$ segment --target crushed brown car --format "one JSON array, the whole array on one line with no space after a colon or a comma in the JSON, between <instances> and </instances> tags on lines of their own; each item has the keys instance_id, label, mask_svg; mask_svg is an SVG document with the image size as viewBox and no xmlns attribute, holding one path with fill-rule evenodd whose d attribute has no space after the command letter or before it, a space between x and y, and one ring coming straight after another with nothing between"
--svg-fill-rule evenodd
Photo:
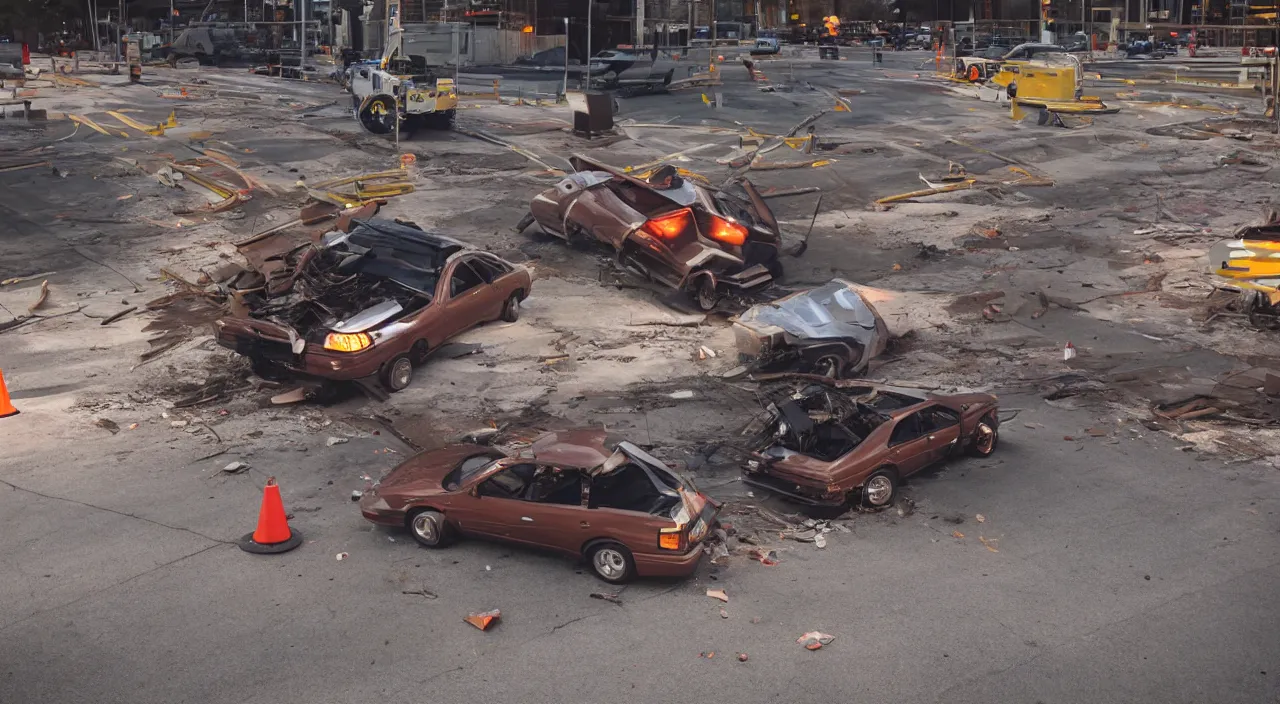
<instances>
[{"instance_id":1,"label":"crushed brown car","mask_svg":"<svg viewBox=\"0 0 1280 704\"><path fill-rule=\"evenodd\" d=\"M757 304L745 311L734 320L733 328L740 358L757 370L766 372L784 369L839 379L863 374L872 359L883 353L890 337L886 324L871 302L850 282L836 279L819 288L798 292L768 303Z\"/></svg>"},{"instance_id":2,"label":"crushed brown car","mask_svg":"<svg viewBox=\"0 0 1280 704\"><path fill-rule=\"evenodd\" d=\"M425 232L413 226L385 220L358 221L349 233L336 231L280 255L283 266L273 270L256 292L243 297L248 317L229 316L214 322L217 343L249 358L257 375L270 379L357 381L376 376L389 391L400 391L411 383L414 365L425 362L430 353L454 336L481 323L494 320L516 321L520 304L532 290L529 271L443 235Z\"/></svg>"},{"instance_id":3,"label":"crushed brown car","mask_svg":"<svg viewBox=\"0 0 1280 704\"><path fill-rule=\"evenodd\" d=\"M983 393L936 395L858 381L834 381L806 375L804 379L773 394L754 450L744 466L744 481L810 506L839 507L850 503L878 509L894 503L903 480L934 463L965 453L985 458L997 448L1001 420L996 396Z\"/></svg>"},{"instance_id":4,"label":"crushed brown car","mask_svg":"<svg viewBox=\"0 0 1280 704\"><path fill-rule=\"evenodd\" d=\"M689 481L635 445L610 437L603 430L586 429L547 433L522 451L509 454L495 447L464 442L417 455L395 468L364 494L360 501L362 516L377 524L405 527L417 542L431 548L443 547L459 534L543 548L584 559L600 579L617 584L639 576L684 577L695 570L703 552L700 545L715 523L719 506Z\"/></svg>"},{"instance_id":5,"label":"crushed brown car","mask_svg":"<svg viewBox=\"0 0 1280 704\"><path fill-rule=\"evenodd\" d=\"M619 266L646 278L688 293L702 310L713 310L723 295L748 292L764 287L782 274L779 253L781 238L776 219L753 184L743 178L736 183L737 189L711 189L669 165L658 167L642 178L575 154L569 161L576 171L532 200L529 213L516 228L522 232L535 222L542 231L569 242L581 239L600 241L615 250Z\"/></svg>"}]
</instances>

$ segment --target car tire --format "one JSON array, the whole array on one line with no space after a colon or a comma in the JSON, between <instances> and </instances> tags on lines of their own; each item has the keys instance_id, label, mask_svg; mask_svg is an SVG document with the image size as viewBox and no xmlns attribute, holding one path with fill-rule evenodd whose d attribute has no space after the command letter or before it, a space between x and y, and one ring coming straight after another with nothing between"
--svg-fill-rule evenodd
<instances>
[{"instance_id":1,"label":"car tire","mask_svg":"<svg viewBox=\"0 0 1280 704\"><path fill-rule=\"evenodd\" d=\"M883 509L893 504L897 497L897 491L900 484L897 474L892 468L882 468L875 472L866 479L860 491L860 503L864 508Z\"/></svg>"},{"instance_id":2,"label":"car tire","mask_svg":"<svg viewBox=\"0 0 1280 704\"><path fill-rule=\"evenodd\" d=\"M843 378L846 365L844 360L836 355L824 355L817 360L814 365L814 373L825 378L835 380Z\"/></svg>"},{"instance_id":3,"label":"car tire","mask_svg":"<svg viewBox=\"0 0 1280 704\"><path fill-rule=\"evenodd\" d=\"M405 524L407 529L417 543L429 548L441 548L447 546L453 540L453 531L443 513L430 509L420 509L408 515Z\"/></svg>"},{"instance_id":4,"label":"car tire","mask_svg":"<svg viewBox=\"0 0 1280 704\"><path fill-rule=\"evenodd\" d=\"M994 452L998 444L999 439L998 422L992 414L987 414L980 419L976 428L973 441L968 448L971 455L977 457L988 457Z\"/></svg>"},{"instance_id":5,"label":"car tire","mask_svg":"<svg viewBox=\"0 0 1280 704\"><path fill-rule=\"evenodd\" d=\"M593 572L599 579L612 584L621 584L632 580L636 574L635 560L630 550L619 543L612 541L603 541L590 545L585 553L586 559Z\"/></svg>"},{"instance_id":6,"label":"car tire","mask_svg":"<svg viewBox=\"0 0 1280 704\"><path fill-rule=\"evenodd\" d=\"M710 276L703 275L697 278L692 288L692 296L699 309L705 312L710 312L715 309L719 301L719 292L717 291L714 279Z\"/></svg>"},{"instance_id":7,"label":"car tire","mask_svg":"<svg viewBox=\"0 0 1280 704\"><path fill-rule=\"evenodd\" d=\"M504 303L500 316L501 320L508 323L514 323L519 319L520 311L519 307L521 298L520 292L516 291Z\"/></svg>"},{"instance_id":8,"label":"car tire","mask_svg":"<svg viewBox=\"0 0 1280 704\"><path fill-rule=\"evenodd\" d=\"M413 376L413 364L408 354L401 354L388 361L383 367L380 375L383 386L389 391L398 392L406 388L411 384Z\"/></svg>"}]
</instances>

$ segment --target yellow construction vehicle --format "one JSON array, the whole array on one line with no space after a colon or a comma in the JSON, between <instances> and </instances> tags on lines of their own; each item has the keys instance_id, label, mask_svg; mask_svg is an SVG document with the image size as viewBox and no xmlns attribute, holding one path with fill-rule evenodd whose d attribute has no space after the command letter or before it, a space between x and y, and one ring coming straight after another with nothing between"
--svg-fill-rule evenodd
<instances>
[{"instance_id":1,"label":"yellow construction vehicle","mask_svg":"<svg viewBox=\"0 0 1280 704\"><path fill-rule=\"evenodd\" d=\"M1211 247L1209 253L1210 267L1214 274L1227 280L1242 291L1240 307L1255 326L1270 328L1280 327L1280 223L1273 220L1264 225L1245 227L1238 231L1235 238L1218 242Z\"/></svg>"}]
</instances>

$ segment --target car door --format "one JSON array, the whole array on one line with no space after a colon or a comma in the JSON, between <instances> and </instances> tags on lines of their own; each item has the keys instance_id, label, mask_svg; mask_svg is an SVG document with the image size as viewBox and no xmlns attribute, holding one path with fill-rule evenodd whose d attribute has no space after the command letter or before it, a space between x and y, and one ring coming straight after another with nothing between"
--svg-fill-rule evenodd
<instances>
[{"instance_id":1,"label":"car door","mask_svg":"<svg viewBox=\"0 0 1280 704\"><path fill-rule=\"evenodd\" d=\"M484 313L484 320L493 320L499 317L506 299L513 291L509 281L502 278L511 271L498 258L485 254L475 254L468 260L468 264L483 278L486 291L483 295L485 301L482 309Z\"/></svg>"},{"instance_id":2,"label":"car door","mask_svg":"<svg viewBox=\"0 0 1280 704\"><path fill-rule=\"evenodd\" d=\"M470 265L465 257L458 257L446 268L446 276L443 282L446 298L438 320L442 333L440 343L484 321L484 308L487 301L485 294L489 288L482 277Z\"/></svg>"},{"instance_id":3,"label":"car door","mask_svg":"<svg viewBox=\"0 0 1280 704\"><path fill-rule=\"evenodd\" d=\"M520 529L512 534L514 538L529 544L578 555L590 528L590 512L585 503L584 483L588 481L578 469L540 466L528 494L524 513L520 517Z\"/></svg>"},{"instance_id":4,"label":"car door","mask_svg":"<svg viewBox=\"0 0 1280 704\"><path fill-rule=\"evenodd\" d=\"M926 435L930 443L930 452L929 463L941 461L953 455L960 439L960 418L958 414L942 406L934 406L921 412Z\"/></svg>"},{"instance_id":5,"label":"car door","mask_svg":"<svg viewBox=\"0 0 1280 704\"><path fill-rule=\"evenodd\" d=\"M905 477L921 469L931 462L932 445L925 427L921 410L905 416L897 421L890 437L887 456L889 460L897 469L900 476Z\"/></svg>"},{"instance_id":6,"label":"car door","mask_svg":"<svg viewBox=\"0 0 1280 704\"><path fill-rule=\"evenodd\" d=\"M537 466L527 463L509 465L490 475L475 485L471 494L473 500L460 518L465 530L481 535L508 540L518 540L514 535L519 531L526 508L525 498Z\"/></svg>"}]
</instances>

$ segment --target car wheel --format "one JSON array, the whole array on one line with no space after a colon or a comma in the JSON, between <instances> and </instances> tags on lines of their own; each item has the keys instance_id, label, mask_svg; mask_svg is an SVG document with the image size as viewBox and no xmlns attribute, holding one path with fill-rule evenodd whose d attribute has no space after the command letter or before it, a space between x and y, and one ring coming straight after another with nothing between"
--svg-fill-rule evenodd
<instances>
[{"instance_id":1,"label":"car wheel","mask_svg":"<svg viewBox=\"0 0 1280 704\"><path fill-rule=\"evenodd\" d=\"M700 310L707 312L714 310L719 300L719 294L716 289L716 285L712 277L703 275L699 277L694 285L694 298Z\"/></svg>"},{"instance_id":2,"label":"car wheel","mask_svg":"<svg viewBox=\"0 0 1280 704\"><path fill-rule=\"evenodd\" d=\"M398 392L408 387L412 381L413 373L413 365L408 355L402 354L387 362L382 369L381 380L383 384L389 391Z\"/></svg>"},{"instance_id":3,"label":"car wheel","mask_svg":"<svg viewBox=\"0 0 1280 704\"><path fill-rule=\"evenodd\" d=\"M895 471L886 468L878 470L866 479L861 490L861 502L864 507L879 509L891 505L895 500L899 481Z\"/></svg>"},{"instance_id":4,"label":"car wheel","mask_svg":"<svg viewBox=\"0 0 1280 704\"><path fill-rule=\"evenodd\" d=\"M817 360L814 366L815 373L823 377L834 380L842 378L845 364L843 359L835 355L825 355Z\"/></svg>"},{"instance_id":5,"label":"car wheel","mask_svg":"<svg viewBox=\"0 0 1280 704\"><path fill-rule=\"evenodd\" d=\"M452 529L442 513L431 509L421 509L409 515L406 521L406 526L415 541L426 547L435 548L444 547L451 542L453 535Z\"/></svg>"},{"instance_id":6,"label":"car wheel","mask_svg":"<svg viewBox=\"0 0 1280 704\"><path fill-rule=\"evenodd\" d=\"M992 415L988 414L979 420L972 443L969 448L970 454L977 457L986 457L992 455L998 444L998 423Z\"/></svg>"},{"instance_id":7,"label":"car wheel","mask_svg":"<svg viewBox=\"0 0 1280 704\"><path fill-rule=\"evenodd\" d=\"M501 320L505 322L512 323L516 322L519 318L520 312L519 308L520 302L520 294L517 292L511 295L506 301L503 306L501 314Z\"/></svg>"},{"instance_id":8,"label":"car wheel","mask_svg":"<svg viewBox=\"0 0 1280 704\"><path fill-rule=\"evenodd\" d=\"M635 561L630 551L624 546L618 543L610 541L593 544L587 551L587 560L596 576L609 583L620 584L631 580L636 575Z\"/></svg>"}]
</instances>

